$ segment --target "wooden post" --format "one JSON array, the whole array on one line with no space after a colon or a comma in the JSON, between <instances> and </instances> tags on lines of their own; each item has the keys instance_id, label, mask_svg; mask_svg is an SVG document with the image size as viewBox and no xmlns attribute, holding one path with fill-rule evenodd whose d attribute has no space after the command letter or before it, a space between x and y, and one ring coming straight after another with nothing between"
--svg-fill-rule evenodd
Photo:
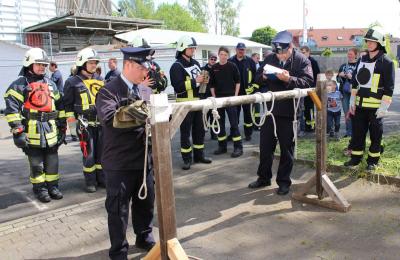
<instances>
[{"instance_id":1,"label":"wooden post","mask_svg":"<svg viewBox=\"0 0 400 260\"><path fill-rule=\"evenodd\" d=\"M317 93L321 102L321 109L316 111L316 192L319 199L322 199L323 195L322 179L322 175L326 174L326 162L327 158L326 149L327 114L327 92L325 86L325 82L321 81L321 75L319 73L317 83Z\"/></svg>"},{"instance_id":2,"label":"wooden post","mask_svg":"<svg viewBox=\"0 0 400 260\"><path fill-rule=\"evenodd\" d=\"M326 148L327 142L326 138L327 122L327 92L325 86L325 82L321 81L321 74L318 74L317 89L318 98L314 97L313 99L314 103L317 100L320 104L320 109L317 110L316 123L316 174L300 187L297 191L292 194L292 198L302 202L316 205L344 212L348 212L351 208L351 206L334 185L332 181L329 178L326 171L326 165L327 155ZM316 189L317 198L312 198L307 196L307 192L315 186ZM325 191L331 200L323 200L323 195Z\"/></svg>"},{"instance_id":3,"label":"wooden post","mask_svg":"<svg viewBox=\"0 0 400 260\"><path fill-rule=\"evenodd\" d=\"M170 133L169 114L165 113L164 115L152 115L152 141L153 161L154 165L157 208L159 227L159 231L161 255L161 260L168 260L168 255L167 242L171 239L176 238L177 234L176 223L175 197L174 195L172 162ZM168 106L168 100L166 95L151 95L151 104L156 104L153 106L160 108ZM151 113L156 113L157 109L153 109Z\"/></svg>"}]
</instances>

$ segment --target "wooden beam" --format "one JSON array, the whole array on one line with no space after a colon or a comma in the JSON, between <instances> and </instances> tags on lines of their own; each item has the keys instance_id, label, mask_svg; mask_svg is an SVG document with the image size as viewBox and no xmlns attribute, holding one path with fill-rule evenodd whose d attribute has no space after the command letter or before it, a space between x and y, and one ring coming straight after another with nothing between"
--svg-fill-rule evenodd
<instances>
[{"instance_id":1,"label":"wooden beam","mask_svg":"<svg viewBox=\"0 0 400 260\"><path fill-rule=\"evenodd\" d=\"M325 82L321 80L321 75L319 73L317 83L317 93L319 98L321 102L321 110L316 110L316 125L315 123L316 133L316 192L320 200L323 198L322 175L326 173L326 158L327 160L326 151L326 133L327 129L326 125L327 119L327 92L325 86Z\"/></svg>"},{"instance_id":2,"label":"wooden beam","mask_svg":"<svg viewBox=\"0 0 400 260\"><path fill-rule=\"evenodd\" d=\"M168 256L170 260L189 260L188 256L187 255L180 244L177 238L173 238L175 239L172 239L167 242L168 246Z\"/></svg>"},{"instance_id":3,"label":"wooden beam","mask_svg":"<svg viewBox=\"0 0 400 260\"><path fill-rule=\"evenodd\" d=\"M157 242L155 246L148 252L146 256L141 259L142 260L159 260L161 259L160 242Z\"/></svg>"},{"instance_id":4,"label":"wooden beam","mask_svg":"<svg viewBox=\"0 0 400 260\"><path fill-rule=\"evenodd\" d=\"M235 106L242 104L259 103L263 101L263 99L266 101L271 101L273 95L276 100L280 100L298 98L307 96L309 91L313 91L315 88L310 88L306 89L299 89L283 91L276 92L270 93L259 93L250 95L240 96L236 96L220 98L216 98L215 100L217 108ZM191 111L200 111L204 108L213 109L213 102L209 99L201 99L203 100L191 101L183 102L171 103L173 110L177 109L177 107L184 106L189 106Z\"/></svg>"},{"instance_id":5,"label":"wooden beam","mask_svg":"<svg viewBox=\"0 0 400 260\"><path fill-rule=\"evenodd\" d=\"M176 237L177 235L176 224L175 195L174 197L173 178L170 133L170 126L169 122L163 122L159 123L155 123L152 127L152 144L154 165L157 208L159 228L161 255L161 260L168 260L167 247L167 241Z\"/></svg>"}]
</instances>

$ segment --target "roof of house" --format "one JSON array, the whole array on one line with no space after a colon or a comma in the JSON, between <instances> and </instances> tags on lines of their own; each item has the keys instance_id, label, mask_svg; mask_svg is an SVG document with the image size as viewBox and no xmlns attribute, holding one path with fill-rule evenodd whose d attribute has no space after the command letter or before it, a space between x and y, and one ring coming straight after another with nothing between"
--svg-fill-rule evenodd
<instances>
[{"instance_id":1,"label":"roof of house","mask_svg":"<svg viewBox=\"0 0 400 260\"><path fill-rule=\"evenodd\" d=\"M104 15L82 14L76 14L72 11L65 15L56 17L41 23L25 28L23 32L40 32L44 31L48 32L58 31L68 29L74 29L94 31L94 30L107 32L113 34L129 30L136 28L137 29L149 27L153 26L158 27L163 25L163 21L137 18L131 18L112 16Z\"/></svg>"},{"instance_id":2,"label":"roof of house","mask_svg":"<svg viewBox=\"0 0 400 260\"><path fill-rule=\"evenodd\" d=\"M136 36L140 36L144 38L148 41L151 46L156 45L160 45L171 44L176 43L179 38L184 35L188 35L194 38L198 45L207 46L223 46L230 47L235 46L239 42L244 42L247 48L251 47L262 48L271 48L270 46L251 41L244 39L232 36L226 35L218 35L207 33L194 32L190 32L171 30L166 30L149 28L145 28L115 35L116 38L129 42L133 40Z\"/></svg>"},{"instance_id":3,"label":"roof of house","mask_svg":"<svg viewBox=\"0 0 400 260\"><path fill-rule=\"evenodd\" d=\"M331 46L340 47L344 47L355 46L354 41L353 43L354 36L360 36L364 35L365 29L361 28L341 28L337 29L307 29L308 38L313 39L316 43L318 47L333 47ZM291 29L290 31L293 35L295 44L299 45L299 37L302 37L303 31L302 29Z\"/></svg>"}]
</instances>

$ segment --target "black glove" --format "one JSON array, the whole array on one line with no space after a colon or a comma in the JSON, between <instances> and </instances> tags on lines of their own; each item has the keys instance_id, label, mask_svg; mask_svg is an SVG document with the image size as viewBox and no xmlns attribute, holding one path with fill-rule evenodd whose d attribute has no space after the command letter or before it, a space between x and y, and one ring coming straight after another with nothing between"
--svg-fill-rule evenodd
<instances>
[{"instance_id":1,"label":"black glove","mask_svg":"<svg viewBox=\"0 0 400 260\"><path fill-rule=\"evenodd\" d=\"M63 144L67 144L66 139L65 141L66 137L66 129L68 128L64 127L60 127L58 128L57 145L59 146Z\"/></svg>"},{"instance_id":2,"label":"black glove","mask_svg":"<svg viewBox=\"0 0 400 260\"><path fill-rule=\"evenodd\" d=\"M17 134L13 134L13 136L14 144L19 148L27 148L28 146L28 139L25 132L24 132Z\"/></svg>"}]
</instances>

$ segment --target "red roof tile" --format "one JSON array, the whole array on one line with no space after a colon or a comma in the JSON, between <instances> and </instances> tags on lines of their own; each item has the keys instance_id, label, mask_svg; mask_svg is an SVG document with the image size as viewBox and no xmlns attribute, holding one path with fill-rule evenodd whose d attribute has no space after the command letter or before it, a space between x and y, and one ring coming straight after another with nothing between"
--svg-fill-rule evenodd
<instances>
[{"instance_id":1,"label":"red roof tile","mask_svg":"<svg viewBox=\"0 0 400 260\"><path fill-rule=\"evenodd\" d=\"M308 29L307 34L308 32L308 38L313 39L316 43L318 48L331 47L335 46L340 47L345 47L356 46L353 42L353 36L360 36L364 35L365 29L361 28L341 28L339 29ZM295 45L299 45L299 38L302 37L303 29L292 29L287 31L291 32L293 34L294 40ZM323 37L327 37L326 40L323 40ZM341 37L341 39L338 38Z\"/></svg>"}]
</instances>

